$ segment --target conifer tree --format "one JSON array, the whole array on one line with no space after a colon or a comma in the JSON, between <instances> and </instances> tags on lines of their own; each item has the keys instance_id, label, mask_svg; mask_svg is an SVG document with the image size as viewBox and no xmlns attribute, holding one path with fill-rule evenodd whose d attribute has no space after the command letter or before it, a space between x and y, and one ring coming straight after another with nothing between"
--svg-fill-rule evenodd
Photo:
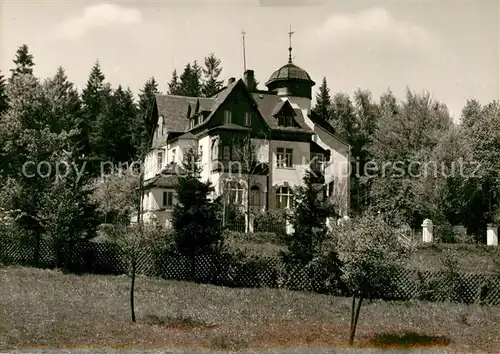
<instances>
[{"instance_id":1,"label":"conifer tree","mask_svg":"<svg viewBox=\"0 0 500 354\"><path fill-rule=\"evenodd\" d=\"M220 75L222 71L222 67L220 66L221 60L216 57L214 53L210 53L208 57L205 58L205 68L203 68L203 72L205 80L202 88L202 92L205 97L212 97L222 89L223 85L223 80L217 80Z\"/></svg>"},{"instance_id":2,"label":"conifer tree","mask_svg":"<svg viewBox=\"0 0 500 354\"><path fill-rule=\"evenodd\" d=\"M316 95L316 104L313 110L313 112L317 114L320 118L326 122L329 122L331 119L331 108L332 102L330 94L330 90L327 85L326 77L324 77L321 86L319 87L319 91Z\"/></svg>"},{"instance_id":3,"label":"conifer tree","mask_svg":"<svg viewBox=\"0 0 500 354\"><path fill-rule=\"evenodd\" d=\"M180 77L179 94L184 96L197 97L201 96L202 85L201 84L201 79L202 69L195 60L192 65L189 63L185 66L184 70Z\"/></svg>"},{"instance_id":4,"label":"conifer tree","mask_svg":"<svg viewBox=\"0 0 500 354\"><path fill-rule=\"evenodd\" d=\"M176 69L174 69L172 73L172 77L171 81L168 84L168 94L171 95L179 95L181 94L180 89L180 84L178 75Z\"/></svg>"},{"instance_id":5,"label":"conifer tree","mask_svg":"<svg viewBox=\"0 0 500 354\"><path fill-rule=\"evenodd\" d=\"M155 95L159 94L158 85L154 77L151 77L144 85L139 94L139 98L137 114L134 131L134 143L136 151L139 153L148 149L149 139L151 133L156 124L152 116L152 111L155 99Z\"/></svg>"},{"instance_id":6,"label":"conifer tree","mask_svg":"<svg viewBox=\"0 0 500 354\"><path fill-rule=\"evenodd\" d=\"M96 124L95 137L95 145L96 151L101 159L105 161L109 160L117 163L130 161L135 154L132 138L132 128L136 118L136 109L133 98L133 95L130 89L124 90L120 84L117 89L113 91L108 104L105 108L105 114L99 114Z\"/></svg>"},{"instance_id":7,"label":"conifer tree","mask_svg":"<svg viewBox=\"0 0 500 354\"><path fill-rule=\"evenodd\" d=\"M328 217L336 216L333 206L327 200L323 200L322 196L322 188L313 184L313 178L309 170L303 178L304 184L298 187L294 193L294 199L295 207L293 221L294 233L287 238L288 251L284 255L284 261L289 264L297 264L306 265L316 257L320 255L320 248L327 235L327 230L326 221Z\"/></svg>"},{"instance_id":8,"label":"conifer tree","mask_svg":"<svg viewBox=\"0 0 500 354\"><path fill-rule=\"evenodd\" d=\"M50 102L58 102L58 104L54 106L52 111L51 128L52 131L58 133L65 131L69 132L73 129L78 129L78 121L81 114L81 101L78 93L73 84L69 81L63 68L59 67L55 75L51 78L45 81L44 86Z\"/></svg>"},{"instance_id":9,"label":"conifer tree","mask_svg":"<svg viewBox=\"0 0 500 354\"><path fill-rule=\"evenodd\" d=\"M33 75L33 68L34 64L33 59L33 55L29 53L28 45L24 44L17 49L15 58L13 61L16 66L14 69L10 69L11 73L11 79L18 75L26 74Z\"/></svg>"},{"instance_id":10,"label":"conifer tree","mask_svg":"<svg viewBox=\"0 0 500 354\"><path fill-rule=\"evenodd\" d=\"M199 255L216 252L222 240L221 220L219 200L211 201L209 196L215 191L210 181L202 182L199 176L200 172L199 165L199 155L193 150L186 156L183 166L184 174L179 176L179 180L175 189L177 202L174 206L173 217L173 223L175 230L175 246L178 252L185 256L190 260L191 268L191 277L195 281L196 260Z\"/></svg>"},{"instance_id":11,"label":"conifer tree","mask_svg":"<svg viewBox=\"0 0 500 354\"><path fill-rule=\"evenodd\" d=\"M8 109L8 104L7 89L5 79L3 75L2 75L0 70L0 115Z\"/></svg>"},{"instance_id":12,"label":"conifer tree","mask_svg":"<svg viewBox=\"0 0 500 354\"><path fill-rule=\"evenodd\" d=\"M89 160L89 171L92 175L97 172L99 167L98 159L103 156L102 147L97 146L102 140L99 136L96 127L98 121L105 118L100 116L106 115L111 98L112 91L110 85L105 82L105 76L102 72L99 62L97 60L91 70L86 86L83 90L82 94L83 108L83 113L79 122L78 126L80 130L81 138L81 151Z\"/></svg>"}]
</instances>

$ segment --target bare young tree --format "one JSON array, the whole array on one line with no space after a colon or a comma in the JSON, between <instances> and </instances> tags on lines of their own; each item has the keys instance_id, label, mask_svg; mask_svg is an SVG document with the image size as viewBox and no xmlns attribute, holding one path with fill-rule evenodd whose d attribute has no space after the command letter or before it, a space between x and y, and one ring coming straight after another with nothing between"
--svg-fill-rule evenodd
<instances>
[{"instance_id":1,"label":"bare young tree","mask_svg":"<svg viewBox=\"0 0 500 354\"><path fill-rule=\"evenodd\" d=\"M255 176L265 168L265 166L259 158L258 154L261 143L256 139L252 139L250 134L243 137L235 138L232 145L232 162L235 162L238 167L238 173L241 174L241 179L245 182L246 186L245 211L245 232L249 232L250 227L251 209L251 187Z\"/></svg>"}]
</instances>

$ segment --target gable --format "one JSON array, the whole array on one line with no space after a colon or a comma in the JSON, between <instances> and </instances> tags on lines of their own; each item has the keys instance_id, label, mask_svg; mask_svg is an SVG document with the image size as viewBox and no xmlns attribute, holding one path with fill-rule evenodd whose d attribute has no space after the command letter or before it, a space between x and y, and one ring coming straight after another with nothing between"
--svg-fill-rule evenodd
<instances>
[{"instance_id":1,"label":"gable","mask_svg":"<svg viewBox=\"0 0 500 354\"><path fill-rule=\"evenodd\" d=\"M202 130L211 130L217 127L225 126L229 129L231 127L236 128L241 127L247 129L249 127L253 135L260 135L269 129L266 122L262 117L254 99L248 91L244 83L241 79L236 82L228 86L226 90L218 95L214 96L217 101L205 123L194 129L197 133ZM246 125L246 117L247 113L250 121L250 126Z\"/></svg>"}]
</instances>

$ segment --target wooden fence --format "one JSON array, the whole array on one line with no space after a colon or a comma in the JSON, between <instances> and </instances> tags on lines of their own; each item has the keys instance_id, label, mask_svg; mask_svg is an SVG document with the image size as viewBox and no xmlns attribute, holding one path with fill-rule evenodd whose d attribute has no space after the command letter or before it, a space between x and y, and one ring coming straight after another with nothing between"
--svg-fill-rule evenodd
<instances>
[{"instance_id":1,"label":"wooden fence","mask_svg":"<svg viewBox=\"0 0 500 354\"><path fill-rule=\"evenodd\" d=\"M234 257L230 255L206 255L198 257L193 266L189 260L182 256L159 250L138 252L137 258L137 269L139 274L177 280L193 280L199 282L235 287L266 287L334 294L339 295L349 295L335 274L320 265L293 269L287 267L277 258L256 258ZM403 300L416 299L432 301L452 301L466 303L476 303L492 305L500 305L500 278L494 274L472 273L459 273L451 274L444 272L419 271L412 269L401 269L387 288L379 290L373 297L391 300ZM0 242L0 263L8 264L33 265L52 268L58 265L76 273L121 274L127 273L129 262L126 254L113 243L95 243L87 241L80 241L72 245L65 245L57 256L53 244L48 240L41 240L39 244L21 242L21 240L6 240Z\"/></svg>"}]
</instances>

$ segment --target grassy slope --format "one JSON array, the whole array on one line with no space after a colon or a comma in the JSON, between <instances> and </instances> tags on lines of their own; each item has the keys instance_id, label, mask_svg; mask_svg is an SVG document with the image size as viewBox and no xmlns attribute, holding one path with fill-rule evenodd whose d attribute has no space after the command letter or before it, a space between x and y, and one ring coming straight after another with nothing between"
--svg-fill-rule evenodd
<instances>
[{"instance_id":1,"label":"grassy slope","mask_svg":"<svg viewBox=\"0 0 500 354\"><path fill-rule=\"evenodd\" d=\"M176 346L224 349L305 346L327 347L344 346L347 338L350 300L345 298L334 298L322 295L267 289L237 289L145 278L138 279L136 296L138 323L133 325L129 319L128 296L129 279L124 276L85 276L65 275L55 271L10 267L0 269L0 348L10 349L18 347L86 347L91 346L108 347L171 348ZM460 348L466 352L481 348L493 352L498 352L500 347L500 308L432 303L387 303L377 301L366 304L361 313L357 343L362 346L373 346L376 341L388 343L395 339L390 336L382 337L384 333L402 334L408 330L422 335L441 336L437 341L451 340L449 348ZM419 337L423 342L433 339Z\"/></svg>"}]
</instances>

